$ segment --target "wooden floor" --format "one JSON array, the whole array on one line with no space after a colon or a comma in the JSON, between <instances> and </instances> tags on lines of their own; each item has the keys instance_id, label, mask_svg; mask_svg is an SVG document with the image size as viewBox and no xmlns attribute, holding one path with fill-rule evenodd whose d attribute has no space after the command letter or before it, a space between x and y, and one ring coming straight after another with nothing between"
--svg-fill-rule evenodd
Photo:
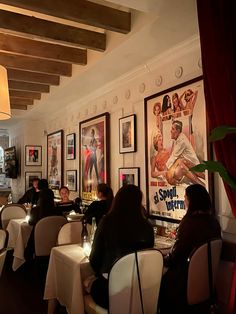
<instances>
[{"instance_id":1,"label":"wooden floor","mask_svg":"<svg viewBox=\"0 0 236 314\"><path fill-rule=\"evenodd\" d=\"M43 296L45 280L45 275L40 274L40 276L35 268L35 264L32 262L28 262L21 266L15 273L12 269L12 263L13 259L11 250L7 255L6 260L2 274L0 278L0 314L47 314L47 301L43 301ZM57 312L61 314L66 313L65 308L59 306Z\"/></svg>"}]
</instances>

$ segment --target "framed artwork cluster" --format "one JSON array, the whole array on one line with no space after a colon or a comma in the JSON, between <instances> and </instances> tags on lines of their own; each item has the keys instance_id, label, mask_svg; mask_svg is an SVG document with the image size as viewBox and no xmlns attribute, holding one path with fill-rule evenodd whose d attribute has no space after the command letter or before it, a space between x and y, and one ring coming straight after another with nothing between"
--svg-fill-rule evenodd
<instances>
[{"instance_id":1,"label":"framed artwork cluster","mask_svg":"<svg viewBox=\"0 0 236 314\"><path fill-rule=\"evenodd\" d=\"M42 146L38 145L26 145L25 148L25 166L31 166L29 167L36 166L42 166ZM34 178L37 178L41 179L42 177L42 171L26 171L25 174L25 190L27 190L32 187L32 182Z\"/></svg>"},{"instance_id":2,"label":"framed artwork cluster","mask_svg":"<svg viewBox=\"0 0 236 314\"><path fill-rule=\"evenodd\" d=\"M199 77L192 80L173 87L156 94L148 97L144 99L145 113L145 143L147 207L150 216L156 219L164 220L174 222L179 222L186 213L184 198L185 190L188 185L196 183L205 186L208 190L208 176L204 173L196 173L189 171L192 167L208 159L206 112L202 77Z\"/></svg>"}]
</instances>

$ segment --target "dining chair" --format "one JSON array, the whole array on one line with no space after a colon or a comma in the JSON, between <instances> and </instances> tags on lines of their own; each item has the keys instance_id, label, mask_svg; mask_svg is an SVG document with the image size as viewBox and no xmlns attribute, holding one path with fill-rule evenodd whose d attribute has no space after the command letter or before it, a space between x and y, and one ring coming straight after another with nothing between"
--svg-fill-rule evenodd
<instances>
[{"instance_id":1,"label":"dining chair","mask_svg":"<svg viewBox=\"0 0 236 314\"><path fill-rule=\"evenodd\" d=\"M108 313L113 314L144 314L153 314L157 312L157 306L163 267L163 258L161 252L155 249L149 249L147 250L143 250L131 253L122 257L115 262L109 274L108 280L109 300L109 307L108 311L96 304L90 295L85 295L84 300L85 308L85 312L89 314L93 314L97 313L102 314Z\"/></svg>"},{"instance_id":2,"label":"dining chair","mask_svg":"<svg viewBox=\"0 0 236 314\"><path fill-rule=\"evenodd\" d=\"M5 261L7 250L8 233L7 230L0 229L0 276L1 276L3 268Z\"/></svg>"},{"instance_id":3,"label":"dining chair","mask_svg":"<svg viewBox=\"0 0 236 314\"><path fill-rule=\"evenodd\" d=\"M218 268L220 260L222 244L222 239L214 239L202 245L194 251L191 255L188 260L189 264L188 266L187 289L187 302L189 306L194 306L208 302L210 305L211 313L214 313L215 297L215 285L217 273Z\"/></svg>"},{"instance_id":4,"label":"dining chair","mask_svg":"<svg viewBox=\"0 0 236 314\"><path fill-rule=\"evenodd\" d=\"M24 206L20 204L6 204L2 209L0 213L0 217L1 227L2 229L6 229L8 224L11 219L16 219L25 218L27 214L26 210Z\"/></svg>"},{"instance_id":5,"label":"dining chair","mask_svg":"<svg viewBox=\"0 0 236 314\"><path fill-rule=\"evenodd\" d=\"M81 243L81 237L82 225L81 221L77 221L79 222L72 222L64 224L59 231L58 235L57 242L58 245L75 244Z\"/></svg>"},{"instance_id":6,"label":"dining chair","mask_svg":"<svg viewBox=\"0 0 236 314\"><path fill-rule=\"evenodd\" d=\"M40 219L35 226L34 234L35 250L35 255L38 256L49 256L52 248L57 245L57 240L59 231L63 225L67 223L67 221L65 217L61 216L50 216Z\"/></svg>"}]
</instances>

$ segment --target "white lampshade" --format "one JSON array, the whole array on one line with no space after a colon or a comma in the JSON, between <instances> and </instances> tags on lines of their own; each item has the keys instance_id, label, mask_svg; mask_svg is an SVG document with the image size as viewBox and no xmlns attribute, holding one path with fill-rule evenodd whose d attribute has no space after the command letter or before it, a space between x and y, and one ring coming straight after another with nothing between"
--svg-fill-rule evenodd
<instances>
[{"instance_id":1,"label":"white lampshade","mask_svg":"<svg viewBox=\"0 0 236 314\"><path fill-rule=\"evenodd\" d=\"M9 92L7 74L7 69L0 65L0 120L3 120L11 118L11 113L9 96Z\"/></svg>"}]
</instances>

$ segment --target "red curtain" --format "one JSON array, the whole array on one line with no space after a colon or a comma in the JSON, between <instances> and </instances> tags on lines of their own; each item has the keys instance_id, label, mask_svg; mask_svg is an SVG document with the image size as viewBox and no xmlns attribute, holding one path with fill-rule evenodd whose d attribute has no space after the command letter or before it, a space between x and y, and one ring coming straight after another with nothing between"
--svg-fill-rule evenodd
<instances>
[{"instance_id":1,"label":"red curtain","mask_svg":"<svg viewBox=\"0 0 236 314\"><path fill-rule=\"evenodd\" d=\"M217 126L224 125L236 126L236 0L197 0L198 18L199 24L202 59L205 95L206 99L206 108L209 120L209 126L210 130ZM224 139L214 144L216 156L217 160L221 162L226 168L232 177L236 179L236 135L229 135ZM236 217L236 192L232 190L229 186L225 185L226 190L234 216Z\"/></svg>"}]
</instances>

